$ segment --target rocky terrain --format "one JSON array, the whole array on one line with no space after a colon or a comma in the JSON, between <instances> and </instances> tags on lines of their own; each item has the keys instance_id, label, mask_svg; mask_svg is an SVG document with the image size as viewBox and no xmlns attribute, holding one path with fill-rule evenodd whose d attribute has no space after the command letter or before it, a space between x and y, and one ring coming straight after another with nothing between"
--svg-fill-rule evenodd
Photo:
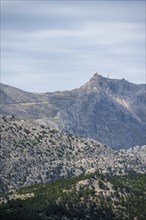
<instances>
[{"instance_id":1,"label":"rocky terrain","mask_svg":"<svg viewBox=\"0 0 146 220\"><path fill-rule=\"evenodd\" d=\"M123 79L119 80L106 78L96 73L90 80L89 82L77 89L70 91L66 91L40 94L25 92L16 88L2 84L1 85L1 98L0 113L3 115L11 115L20 116L29 119L33 119L42 124L44 124L52 128L58 129L78 136L82 136L100 141L110 147L117 149L127 149L139 145L141 146L146 144L146 139L145 135L146 131L146 85L144 84L139 85L131 83Z\"/></svg>"},{"instance_id":2,"label":"rocky terrain","mask_svg":"<svg viewBox=\"0 0 146 220\"><path fill-rule=\"evenodd\" d=\"M116 174L118 175L136 172L141 173L146 173L146 146L133 148L128 150L124 150L116 151L95 140L83 137L79 137L53 129L45 125L41 125L36 122L19 117L11 116L1 116L1 128L0 132L1 136L0 165L1 163L0 182L1 195L2 194L10 190L38 183L42 183L79 175L85 173L91 173L97 170L110 175Z\"/></svg>"}]
</instances>

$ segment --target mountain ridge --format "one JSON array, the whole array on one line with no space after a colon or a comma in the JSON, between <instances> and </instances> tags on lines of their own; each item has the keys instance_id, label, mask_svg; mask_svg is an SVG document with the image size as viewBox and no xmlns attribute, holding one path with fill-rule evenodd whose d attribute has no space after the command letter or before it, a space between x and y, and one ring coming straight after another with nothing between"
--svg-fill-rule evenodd
<instances>
[{"instance_id":1,"label":"mountain ridge","mask_svg":"<svg viewBox=\"0 0 146 220\"><path fill-rule=\"evenodd\" d=\"M77 135L92 138L100 141L111 147L116 149L133 147L137 145L142 145L146 144L145 132L146 130L146 84L134 84L124 80L111 79L101 76L96 73L88 82L79 88L69 91L60 91L45 93L41 93L37 94L20 91L13 87L1 88L1 114L21 116L29 119L31 118L40 122L40 123L47 124L57 129Z\"/></svg>"}]
</instances>

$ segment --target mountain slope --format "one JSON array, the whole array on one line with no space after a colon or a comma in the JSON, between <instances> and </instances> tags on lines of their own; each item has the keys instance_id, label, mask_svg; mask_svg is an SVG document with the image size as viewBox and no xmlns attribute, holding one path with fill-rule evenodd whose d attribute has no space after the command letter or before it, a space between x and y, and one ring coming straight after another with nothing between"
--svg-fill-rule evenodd
<instances>
[{"instance_id":1,"label":"mountain slope","mask_svg":"<svg viewBox=\"0 0 146 220\"><path fill-rule=\"evenodd\" d=\"M133 147L137 145L142 145L146 144L146 139L145 135L146 131L146 85L136 85L124 80L109 79L96 74L90 79L90 81L78 89L67 91L50 93L40 94L23 93L21 90L21 98L18 99L19 90L13 88L13 90L17 90L17 97L11 87L2 86L1 109L2 114L11 114L35 119L42 123L45 123L52 127L77 135L81 135L86 137L95 139L100 141L107 145L116 149ZM5 104L11 102L11 104L7 105Z\"/></svg>"},{"instance_id":2,"label":"mountain slope","mask_svg":"<svg viewBox=\"0 0 146 220\"><path fill-rule=\"evenodd\" d=\"M22 118L9 117L3 116L1 119L1 128L0 132L1 136L1 153L0 162L1 166L0 181L0 185L1 193L24 186L27 186L36 183L42 183L50 181L73 176L77 176L83 173L91 172L98 170L111 174L125 174L131 172L137 172L142 173L146 172L146 162L144 158L146 158L146 145L139 149L139 155L132 153L129 149L129 152L123 150L119 152L107 147L103 144L94 140L67 134L45 126L40 125L32 120L25 120ZM140 154L141 149L142 153Z\"/></svg>"},{"instance_id":3,"label":"mountain slope","mask_svg":"<svg viewBox=\"0 0 146 220\"><path fill-rule=\"evenodd\" d=\"M59 116L64 123L64 130L68 131L72 133L94 138L108 145L117 149L125 147L126 148L134 146L139 144L142 145L146 143L145 135L146 123L146 113L145 109L146 99L145 87L143 85L141 86L132 84L124 80L113 80L107 79L96 74L90 81L78 90L78 95L75 103L68 108L68 111L64 112ZM143 98L138 101L139 96Z\"/></svg>"}]
</instances>

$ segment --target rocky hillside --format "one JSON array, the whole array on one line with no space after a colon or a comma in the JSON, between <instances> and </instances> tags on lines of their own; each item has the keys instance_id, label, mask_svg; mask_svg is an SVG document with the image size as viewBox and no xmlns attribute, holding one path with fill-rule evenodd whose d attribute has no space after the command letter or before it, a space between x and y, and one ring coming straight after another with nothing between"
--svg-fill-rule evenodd
<instances>
[{"instance_id":1,"label":"rocky hillside","mask_svg":"<svg viewBox=\"0 0 146 220\"><path fill-rule=\"evenodd\" d=\"M1 85L1 114L21 116L30 119L34 119L43 124L44 123L54 128L76 135L94 139L116 149L129 148L138 145L142 146L142 145L146 144L145 130L146 132L146 85L139 85L131 83L123 79L121 80L111 79L100 76L102 75L95 74L90 80L89 82L77 89L71 91L67 91L41 94L28 93L18 89L4 85Z\"/></svg>"},{"instance_id":2,"label":"rocky hillside","mask_svg":"<svg viewBox=\"0 0 146 220\"><path fill-rule=\"evenodd\" d=\"M9 116L1 116L1 152L0 162L1 166L0 179L1 179L0 183L1 193L17 188L30 185L36 183L46 182L68 177L77 176L83 173L94 172L95 170L99 170L105 173L114 174L121 174L130 173L135 171L141 173L146 172L146 145L141 148L139 146L138 155L135 150L137 148L126 151L124 150L116 151L95 140L64 133L58 130L53 129L47 126L38 124L32 120L27 120L19 117Z\"/></svg>"}]
</instances>

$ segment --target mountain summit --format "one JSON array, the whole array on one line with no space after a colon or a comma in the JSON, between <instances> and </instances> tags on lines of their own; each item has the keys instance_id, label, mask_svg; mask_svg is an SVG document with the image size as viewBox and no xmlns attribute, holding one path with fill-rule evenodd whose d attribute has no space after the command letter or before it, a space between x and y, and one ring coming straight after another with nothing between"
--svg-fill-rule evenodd
<instances>
[{"instance_id":1,"label":"mountain summit","mask_svg":"<svg viewBox=\"0 0 146 220\"><path fill-rule=\"evenodd\" d=\"M110 79L102 76L96 73L88 82L79 88L71 91L54 92L52 93L36 94L27 92L8 86L1 84L1 114L14 115L36 120L39 122L69 133L96 139L107 145L116 149L126 148L127 149L134 146L146 144L145 131L146 133L146 85L144 84L139 85L131 83L122 78L121 80L115 79Z\"/></svg>"}]
</instances>

